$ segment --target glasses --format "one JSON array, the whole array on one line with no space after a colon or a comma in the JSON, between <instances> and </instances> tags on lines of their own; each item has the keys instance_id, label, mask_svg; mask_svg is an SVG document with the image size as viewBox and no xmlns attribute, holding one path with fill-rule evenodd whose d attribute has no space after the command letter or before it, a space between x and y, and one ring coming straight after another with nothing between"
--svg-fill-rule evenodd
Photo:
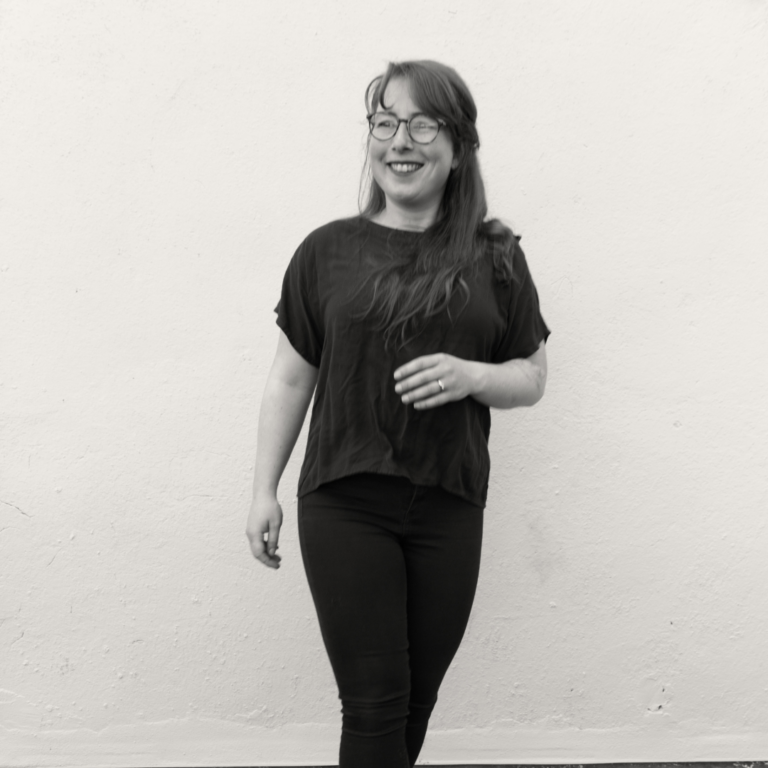
<instances>
[{"instance_id":1,"label":"glasses","mask_svg":"<svg viewBox=\"0 0 768 768\"><path fill-rule=\"evenodd\" d=\"M429 116L421 114L414 115L409 119L399 119L394 115L386 113L374 113L367 116L371 137L384 142L394 137L399 129L400 123L405 123L408 134L415 143L422 144L428 144L434 141L441 127L445 123Z\"/></svg>"}]
</instances>

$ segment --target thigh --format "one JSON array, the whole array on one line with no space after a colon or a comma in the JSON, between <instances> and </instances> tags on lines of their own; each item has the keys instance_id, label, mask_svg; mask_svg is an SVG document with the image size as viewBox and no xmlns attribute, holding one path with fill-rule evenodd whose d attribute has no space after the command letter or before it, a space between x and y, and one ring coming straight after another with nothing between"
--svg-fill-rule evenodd
<instances>
[{"instance_id":1,"label":"thigh","mask_svg":"<svg viewBox=\"0 0 768 768\"><path fill-rule=\"evenodd\" d=\"M412 702L427 704L434 701L441 682L462 640L473 604L479 572L482 541L483 509L441 489L426 489L421 498L412 508L406 540L406 566L408 585L408 631L411 665Z\"/></svg>"},{"instance_id":2,"label":"thigh","mask_svg":"<svg viewBox=\"0 0 768 768\"><path fill-rule=\"evenodd\" d=\"M406 599L406 567L398 532L400 495L388 500L376 484L366 483L364 476L324 486L299 500L299 533L302 555L323 638L343 700L370 699L385 695L407 695L409 686Z\"/></svg>"}]
</instances>

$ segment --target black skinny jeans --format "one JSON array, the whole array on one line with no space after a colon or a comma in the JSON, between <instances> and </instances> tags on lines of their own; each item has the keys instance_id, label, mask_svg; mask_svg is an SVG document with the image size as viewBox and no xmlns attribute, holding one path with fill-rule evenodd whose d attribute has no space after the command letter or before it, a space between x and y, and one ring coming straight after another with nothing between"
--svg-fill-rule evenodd
<instances>
[{"instance_id":1,"label":"black skinny jeans","mask_svg":"<svg viewBox=\"0 0 768 768\"><path fill-rule=\"evenodd\" d=\"M423 742L440 685L464 635L475 592L480 562L483 509L437 487L416 486L404 478L361 473L326 484L299 500L299 533L302 555L323 638L339 689L343 712L339 768L406 768L414 765Z\"/></svg>"}]
</instances>

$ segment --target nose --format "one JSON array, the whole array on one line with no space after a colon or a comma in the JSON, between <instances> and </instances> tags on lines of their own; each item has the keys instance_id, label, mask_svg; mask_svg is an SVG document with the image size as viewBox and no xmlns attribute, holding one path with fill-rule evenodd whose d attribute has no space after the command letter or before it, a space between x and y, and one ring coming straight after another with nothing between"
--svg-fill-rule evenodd
<instances>
[{"instance_id":1,"label":"nose","mask_svg":"<svg viewBox=\"0 0 768 768\"><path fill-rule=\"evenodd\" d=\"M408 132L406 123L404 121L399 124L396 132L392 140L392 147L399 150L412 148L412 140Z\"/></svg>"}]
</instances>

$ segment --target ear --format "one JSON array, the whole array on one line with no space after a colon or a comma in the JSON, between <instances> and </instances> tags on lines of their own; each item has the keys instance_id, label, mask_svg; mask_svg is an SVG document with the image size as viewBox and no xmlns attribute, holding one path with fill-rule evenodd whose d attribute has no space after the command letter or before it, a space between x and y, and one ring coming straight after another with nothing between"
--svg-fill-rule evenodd
<instances>
[{"instance_id":1,"label":"ear","mask_svg":"<svg viewBox=\"0 0 768 768\"><path fill-rule=\"evenodd\" d=\"M454 156L452 160L451 165L452 170L456 170L459 164L459 159L458 157L455 153Z\"/></svg>"}]
</instances>

